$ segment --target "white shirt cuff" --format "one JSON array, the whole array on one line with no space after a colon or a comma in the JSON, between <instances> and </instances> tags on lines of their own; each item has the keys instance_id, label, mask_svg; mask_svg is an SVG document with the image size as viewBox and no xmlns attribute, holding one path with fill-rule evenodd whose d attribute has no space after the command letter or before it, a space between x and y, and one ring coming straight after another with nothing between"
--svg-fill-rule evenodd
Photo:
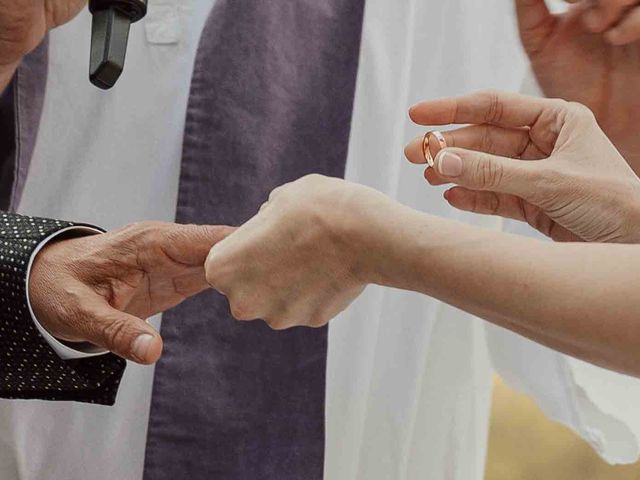
<instances>
[{"instance_id":1,"label":"white shirt cuff","mask_svg":"<svg viewBox=\"0 0 640 480\"><path fill-rule=\"evenodd\" d=\"M33 263L37 255L51 240L60 235L71 231L75 231L91 233L104 233L94 228L83 226L73 226L59 230L48 237L39 244L32 254L29 261L26 278L26 292L28 308L32 318L38 330L58 356L63 360L80 359L92 357L106 354L109 351L89 344L78 344L73 348L61 342L52 335L40 324L35 315L30 301L29 292L29 283L30 275Z\"/></svg>"}]
</instances>

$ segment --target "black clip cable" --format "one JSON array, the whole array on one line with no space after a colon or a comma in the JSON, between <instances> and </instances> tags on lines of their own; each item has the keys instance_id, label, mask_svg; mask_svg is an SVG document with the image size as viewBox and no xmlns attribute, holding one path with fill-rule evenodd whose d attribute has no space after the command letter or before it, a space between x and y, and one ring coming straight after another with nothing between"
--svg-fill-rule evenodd
<instances>
[{"instance_id":1,"label":"black clip cable","mask_svg":"<svg viewBox=\"0 0 640 480\"><path fill-rule=\"evenodd\" d=\"M90 81L99 88L106 90L112 88L119 78L124 68L130 25L140 20L147 14L147 0L89 0L89 9L93 16L92 27L90 69Z\"/></svg>"}]
</instances>

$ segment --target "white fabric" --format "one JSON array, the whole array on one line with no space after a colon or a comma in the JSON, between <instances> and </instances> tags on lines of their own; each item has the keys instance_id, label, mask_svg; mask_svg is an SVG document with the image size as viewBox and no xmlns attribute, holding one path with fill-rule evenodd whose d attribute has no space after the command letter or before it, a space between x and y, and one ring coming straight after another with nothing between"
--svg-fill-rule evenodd
<instances>
[{"instance_id":1,"label":"white fabric","mask_svg":"<svg viewBox=\"0 0 640 480\"><path fill-rule=\"evenodd\" d=\"M638 458L639 415L636 406L640 397L640 382L579 362L494 327L481 328L471 317L432 300L409 293L370 288L357 304L331 325L327 411L328 432L326 479L481 479L484 471L491 371L489 357L510 382L533 396L547 414L574 429L610 462L632 462ZM411 104L422 99L459 94L482 88L519 90L526 74L526 62L517 38L512 1L477 2L468 0L389 2L385 0L368 0L347 178L368 184L418 209L493 229L502 229L502 222L496 218L471 216L451 210L442 199L442 189L429 187L422 178L422 167L410 166L401 155L404 143L425 130L410 125L406 112Z\"/></svg>"},{"instance_id":2,"label":"white fabric","mask_svg":"<svg viewBox=\"0 0 640 480\"><path fill-rule=\"evenodd\" d=\"M89 345L79 345L74 349L58 340L46 330L38 320L31 305L29 289L28 287L33 264L36 257L47 244L59 236L71 231L75 231L91 233L103 233L99 230L87 227L79 227L74 226L65 228L52 234L40 243L31 255L27 270L26 281L27 289L26 287L27 302L30 314L38 330L43 337L61 359L66 360L86 358L105 354L108 351Z\"/></svg>"},{"instance_id":3,"label":"white fabric","mask_svg":"<svg viewBox=\"0 0 640 480\"><path fill-rule=\"evenodd\" d=\"M331 326L327 394L327 480L378 479L478 480L483 475L491 389L491 368L484 324L440 303L409 293L371 287L353 307ZM42 127L21 211L114 227L141 219L171 220L174 215L184 117L196 40L213 0L151 0L150 6L171 7L151 20L160 24L133 29L126 73L115 91L105 93L94 90L86 80L88 48L88 19L86 15L52 34L50 77ZM406 111L411 103L424 98L455 94L483 87L518 89L525 72L525 61L519 49L510 1L440 0L368 0L347 175L423 210L499 229L498 220L462 215L450 209L441 198L442 190L428 187L421 178L421 168L409 165L401 155L403 144L421 131L408 123ZM116 408L37 402L6 401L0 402L0 479L104 480L141 480L152 376L154 370L131 365L126 373ZM542 401L549 394L545 371L532 364L522 374ZM592 399L607 415L618 416L618 407L605 389ZM576 377L563 379L550 393L562 397ZM628 442L628 438L606 431L611 441ZM516 366L521 357L515 350L506 363ZM569 406L578 412L582 406L569 400ZM509 344L515 336L508 334L503 343Z\"/></svg>"},{"instance_id":4,"label":"white fabric","mask_svg":"<svg viewBox=\"0 0 640 480\"><path fill-rule=\"evenodd\" d=\"M396 479L471 480L483 477L491 393L491 370L482 324L455 309L416 294L376 288L370 288L356 305L330 326L329 383L327 407L328 436L326 474L327 479ZM523 79L525 62L519 47L510 2L476 2L468 0L389 2L385 0L368 0L347 175L348 179L368 184L411 206L432 213L497 228L499 224L495 219L465 216L449 208L442 198L443 189L429 187L421 176L424 168L410 165L401 154L406 141L425 131L410 125L407 112L410 105L422 99L458 94L481 88L517 89Z\"/></svg>"},{"instance_id":5,"label":"white fabric","mask_svg":"<svg viewBox=\"0 0 640 480\"><path fill-rule=\"evenodd\" d=\"M522 337L516 336L500 328L487 325L487 336L493 364L499 374L515 388L534 397L547 416L566 425L590 443L593 448L609 463L633 463L639 458L640 417L637 406L640 395L640 383L638 379L611 372L553 351ZM504 222L504 231L547 240L525 224L509 220ZM531 80L524 86L528 93L537 94L537 85Z\"/></svg>"}]
</instances>

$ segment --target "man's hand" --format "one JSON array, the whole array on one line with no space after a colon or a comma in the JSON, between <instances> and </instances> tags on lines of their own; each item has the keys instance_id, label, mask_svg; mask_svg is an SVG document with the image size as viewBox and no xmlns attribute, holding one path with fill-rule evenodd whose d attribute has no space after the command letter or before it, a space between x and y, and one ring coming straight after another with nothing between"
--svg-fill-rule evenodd
<instances>
[{"instance_id":1,"label":"man's hand","mask_svg":"<svg viewBox=\"0 0 640 480\"><path fill-rule=\"evenodd\" d=\"M148 222L130 226L115 232L79 238L56 241L45 247L36 257L31 273L29 288L31 303L38 321L55 337L70 342L88 342L107 349L124 358L143 364L151 364L159 359L162 349L162 341L159 334L144 321L155 314L170 309L189 297L207 288L203 266L207 255L212 246L232 231L229 227L188 226Z\"/></svg>"},{"instance_id":2,"label":"man's hand","mask_svg":"<svg viewBox=\"0 0 640 480\"><path fill-rule=\"evenodd\" d=\"M374 278L372 267L375 262L384 263L384 258L376 255L381 243L381 236L394 232L394 226L399 218L396 204L380 193L368 188L336 179L312 175L274 190L269 200L255 217L212 249L206 264L206 275L210 285L228 297L233 315L238 320L264 319L271 327L278 330L300 325L318 327L324 325L348 306Z\"/></svg>"},{"instance_id":3,"label":"man's hand","mask_svg":"<svg viewBox=\"0 0 640 480\"><path fill-rule=\"evenodd\" d=\"M589 107L595 114L598 122L636 172L640 172L640 136L637 129L640 124L640 41L618 46L612 45L607 36L590 30L585 24L590 3L581 2L572 6L566 14L556 16L551 14L543 0L516 0L521 37L539 83L547 97L560 98L581 103ZM611 3L618 0L599 0L600 4Z\"/></svg>"},{"instance_id":4,"label":"man's hand","mask_svg":"<svg viewBox=\"0 0 640 480\"><path fill-rule=\"evenodd\" d=\"M38 46L48 31L69 21L77 15L86 4L87 0L0 0L0 93L5 88L23 57Z\"/></svg>"},{"instance_id":5,"label":"man's hand","mask_svg":"<svg viewBox=\"0 0 640 480\"><path fill-rule=\"evenodd\" d=\"M482 92L461 97L424 102L412 108L411 117L415 122L424 125L473 124L467 127L443 133L450 148L436 154L435 168L426 169L426 178L433 185L452 183L458 185L445 193L445 197L451 205L462 210L502 216L523 221L557 241L640 243L640 181L598 126L591 112L581 104L496 92ZM422 147L422 138L417 138L406 148L406 155L412 163L425 163Z\"/></svg>"}]
</instances>

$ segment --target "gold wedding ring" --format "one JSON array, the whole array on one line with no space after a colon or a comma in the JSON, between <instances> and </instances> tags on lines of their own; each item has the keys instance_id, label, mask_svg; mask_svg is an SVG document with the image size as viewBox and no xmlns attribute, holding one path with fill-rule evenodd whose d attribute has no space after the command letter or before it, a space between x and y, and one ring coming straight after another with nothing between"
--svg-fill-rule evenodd
<instances>
[{"instance_id":1,"label":"gold wedding ring","mask_svg":"<svg viewBox=\"0 0 640 480\"><path fill-rule=\"evenodd\" d=\"M423 153L425 160L430 167L434 167L435 162L430 150L430 137L433 136L439 144L440 150L447 148L446 140L443 134L439 131L429 131L424 135L422 149L423 147Z\"/></svg>"}]
</instances>

